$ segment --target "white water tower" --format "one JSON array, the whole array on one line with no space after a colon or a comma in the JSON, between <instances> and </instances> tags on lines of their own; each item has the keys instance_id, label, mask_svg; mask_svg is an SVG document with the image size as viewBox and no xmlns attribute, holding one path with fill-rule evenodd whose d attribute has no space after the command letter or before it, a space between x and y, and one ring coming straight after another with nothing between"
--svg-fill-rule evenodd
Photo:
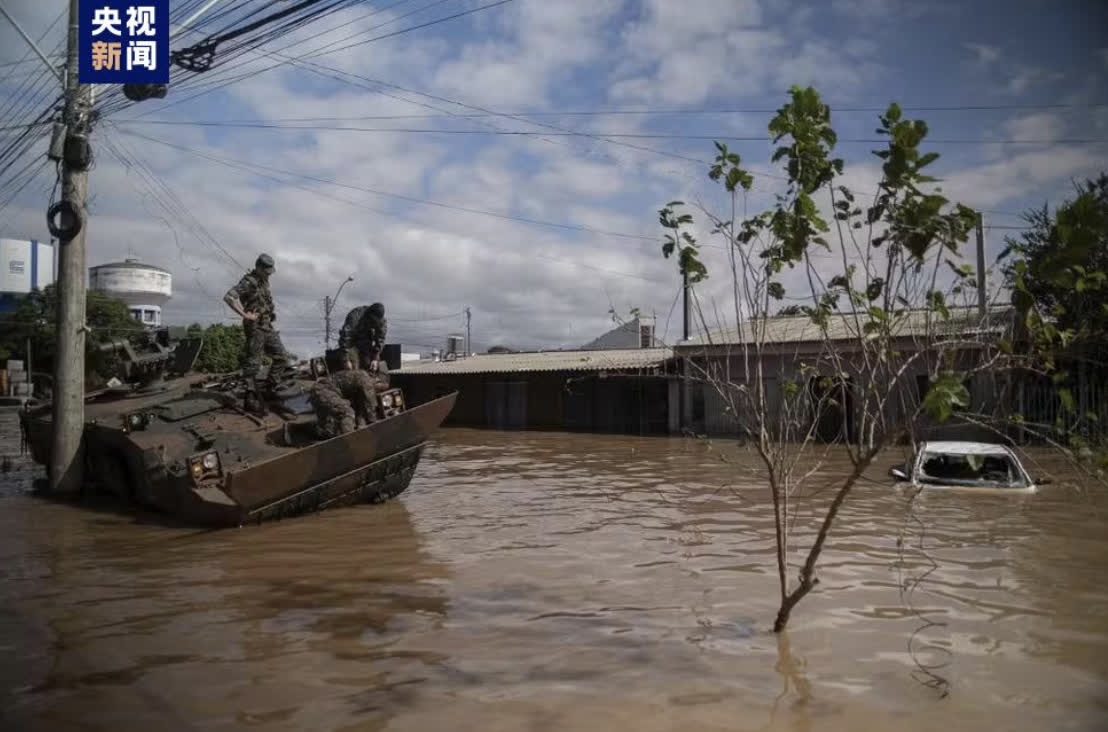
<instances>
[{"instance_id":1,"label":"white water tower","mask_svg":"<svg viewBox=\"0 0 1108 732\"><path fill-rule=\"evenodd\" d=\"M169 271L152 265L140 263L136 258L128 258L121 262L115 262L92 267L89 274L89 288L122 300L127 304L133 317L144 325L150 327L160 327L162 306L166 304L172 295L172 276Z\"/></svg>"}]
</instances>

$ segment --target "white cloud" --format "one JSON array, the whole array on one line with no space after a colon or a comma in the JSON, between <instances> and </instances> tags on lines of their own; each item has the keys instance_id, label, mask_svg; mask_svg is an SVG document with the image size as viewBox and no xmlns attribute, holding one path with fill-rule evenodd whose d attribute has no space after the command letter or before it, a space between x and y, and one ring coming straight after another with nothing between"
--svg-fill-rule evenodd
<instances>
[{"instance_id":1,"label":"white cloud","mask_svg":"<svg viewBox=\"0 0 1108 732\"><path fill-rule=\"evenodd\" d=\"M1053 113L1041 112L1009 120L1004 126L1006 132L1011 138L1016 139L1053 141L1059 138L1065 130L1066 125L1065 121L1060 115Z\"/></svg>"},{"instance_id":2,"label":"white cloud","mask_svg":"<svg viewBox=\"0 0 1108 732\"><path fill-rule=\"evenodd\" d=\"M735 0L668 1L595 0L588 2L524 2L470 17L475 31L446 26L316 59L344 71L433 93L437 100L360 80L350 86L292 66L254 76L213 95L158 112L178 95L134 109L164 119L352 117L473 112L444 98L495 109L624 106L778 107L790 83L814 83L828 100L888 94L873 83L891 77L881 54L886 42L813 22L826 19L826 9ZM284 338L301 355L321 348L322 326L319 304L351 272L357 279L344 289L339 309L374 300L386 302L398 341L438 346L461 318L404 323L473 308L473 339L480 348L502 341L517 347L582 344L610 327L607 308L637 306L666 318L678 288L676 264L660 255L660 243L535 225L299 180L267 179L151 142L122 137L222 247L245 266L264 250L279 259L274 286ZM715 154L710 141L626 140L623 146L588 138L425 135L394 132L284 131L119 125L123 128L209 153L410 197L594 229L652 236L659 233L657 208L676 198L723 210L728 201L702 164L671 156L710 160ZM89 230L89 264L125 256L129 247L175 272L175 295L165 313L170 322L233 317L218 298L242 273L190 220L162 208L138 173L126 170L108 153L103 138L114 130L103 124L94 136L98 164L91 177L96 206ZM1045 151L1000 150L1004 157L945 175L948 195L982 207L1042 191L1088 168L1088 151L1055 146ZM542 117L553 125L592 133L681 132L763 136L766 115L726 117ZM2 232L44 237L43 210L53 175L44 173L3 216ZM502 116L476 119L359 120L354 127L543 130ZM1048 114L1010 120L1004 134L1039 138L1065 131ZM838 2L836 10L872 18L904 11L894 2ZM724 251L708 248L705 254L715 268L704 297L727 298ZM872 189L877 168L859 152L860 163L848 158L846 183ZM757 175L749 211L767 208L783 182ZM341 29L303 50L382 21L387 15L357 22L353 9L329 24ZM758 169L768 160L769 142L736 143L736 149ZM27 26L44 29L55 13L37 5ZM17 46L0 27L0 61ZM714 241L698 213L697 237L708 245ZM981 60L996 60L999 50L973 48ZM796 276L787 283L793 295L806 287ZM627 146L656 148L670 157ZM272 65L262 58L245 69ZM681 326L675 313L669 336Z\"/></svg>"},{"instance_id":3,"label":"white cloud","mask_svg":"<svg viewBox=\"0 0 1108 732\"><path fill-rule=\"evenodd\" d=\"M1015 73L1009 76L1004 88L1009 94L1016 95L1025 93L1034 87L1045 84L1059 82L1065 80L1065 74L1040 67L1023 66L1017 67Z\"/></svg>"},{"instance_id":4,"label":"white cloud","mask_svg":"<svg viewBox=\"0 0 1108 732\"><path fill-rule=\"evenodd\" d=\"M977 43L967 43L963 45L975 53L977 63L981 65L986 65L990 64L998 59L1000 55L1000 49L996 46Z\"/></svg>"}]
</instances>

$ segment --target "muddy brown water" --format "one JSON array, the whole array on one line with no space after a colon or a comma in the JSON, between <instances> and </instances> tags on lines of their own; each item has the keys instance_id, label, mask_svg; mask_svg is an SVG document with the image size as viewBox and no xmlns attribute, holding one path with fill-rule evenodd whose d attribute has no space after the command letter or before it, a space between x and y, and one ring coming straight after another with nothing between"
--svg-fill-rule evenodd
<instances>
[{"instance_id":1,"label":"muddy brown water","mask_svg":"<svg viewBox=\"0 0 1108 732\"><path fill-rule=\"evenodd\" d=\"M407 494L385 506L344 509L267 526L212 532L173 528L110 509L51 503L27 494L36 471L17 456L0 485L0 729L149 730L791 730L1087 730L1108 729L1108 501L1055 484L1030 497L930 492L916 503L925 550L938 566L909 598L922 616L935 624L915 637L916 660L945 664L946 698L916 679L908 642L922 620L904 606L898 573L917 578L929 565L918 551L918 524L901 559L896 537L905 523L905 496L881 476L896 456L881 462L850 500L824 559L820 587L797 608L787 635L769 633L776 602L771 513L749 456L680 439L443 430L429 448ZM832 461L813 477L816 486L840 476L845 465ZM812 510L796 515L797 543L809 537ZM6 416L3 453L19 453Z\"/></svg>"}]
</instances>

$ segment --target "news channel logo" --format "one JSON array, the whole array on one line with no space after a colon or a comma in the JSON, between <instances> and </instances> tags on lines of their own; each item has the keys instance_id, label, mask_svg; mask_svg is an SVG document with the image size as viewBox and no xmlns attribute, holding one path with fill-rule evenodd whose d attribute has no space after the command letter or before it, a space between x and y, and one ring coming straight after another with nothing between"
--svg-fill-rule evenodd
<instances>
[{"instance_id":1,"label":"news channel logo","mask_svg":"<svg viewBox=\"0 0 1108 732\"><path fill-rule=\"evenodd\" d=\"M169 84L169 0L79 0L79 57L78 80L82 83L129 84Z\"/></svg>"}]
</instances>

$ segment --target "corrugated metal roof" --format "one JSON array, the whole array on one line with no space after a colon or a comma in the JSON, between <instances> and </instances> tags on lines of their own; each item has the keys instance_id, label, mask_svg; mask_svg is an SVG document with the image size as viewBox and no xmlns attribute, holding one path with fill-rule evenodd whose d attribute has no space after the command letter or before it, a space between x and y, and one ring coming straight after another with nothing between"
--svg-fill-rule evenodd
<instances>
[{"instance_id":1,"label":"corrugated metal roof","mask_svg":"<svg viewBox=\"0 0 1108 732\"><path fill-rule=\"evenodd\" d=\"M545 372L562 371L591 371L652 368L660 366L665 360L672 357L672 350L667 348L650 348L646 349L632 349L573 351L550 351L546 352L482 354L450 361L403 364L399 370L393 370L392 374L409 375Z\"/></svg>"},{"instance_id":2,"label":"corrugated metal roof","mask_svg":"<svg viewBox=\"0 0 1108 732\"><path fill-rule=\"evenodd\" d=\"M701 347L708 345L730 345L755 342L762 339L765 344L781 344L815 342L824 340L819 328L807 315L774 317L759 321L745 321L740 329L732 327L710 331L711 339L704 335L696 336L677 344L676 348ZM926 335L952 335L980 330L982 325L989 332L997 332L1010 325L1012 308L993 308L986 314L986 320L982 323L975 308L951 308L951 318L947 321L940 320L933 312L922 310L909 312L896 322L895 334L901 337L918 337ZM859 329L870 318L862 313L858 319L848 312L831 315L827 337L831 340L856 340L859 336Z\"/></svg>"}]
</instances>

